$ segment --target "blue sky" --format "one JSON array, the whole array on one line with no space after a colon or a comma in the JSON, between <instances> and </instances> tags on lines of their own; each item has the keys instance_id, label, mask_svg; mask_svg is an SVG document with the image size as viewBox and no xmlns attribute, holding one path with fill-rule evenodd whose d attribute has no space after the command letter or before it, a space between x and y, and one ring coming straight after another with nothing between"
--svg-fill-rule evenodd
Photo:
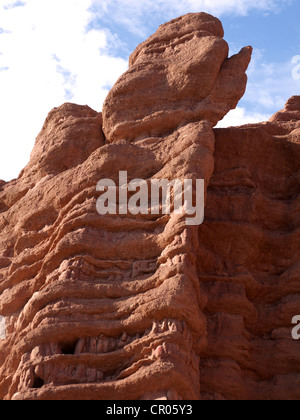
<instances>
[{"instance_id":1,"label":"blue sky","mask_svg":"<svg viewBox=\"0 0 300 420\"><path fill-rule=\"evenodd\" d=\"M155 32L159 25L188 12L206 11L220 18L225 29L225 38L230 46L231 54L238 52L243 46L250 45L254 47L253 59L248 72L249 80L247 90L237 109L233 111L221 122L220 126L237 125L265 120L282 108L289 97L300 92L300 0L101 0L0 0L0 140L1 144L0 167L0 179L9 180L16 177L27 163L37 135L49 111L67 101L88 105L99 112L110 87L127 68L128 57L138 44Z\"/></svg>"}]
</instances>

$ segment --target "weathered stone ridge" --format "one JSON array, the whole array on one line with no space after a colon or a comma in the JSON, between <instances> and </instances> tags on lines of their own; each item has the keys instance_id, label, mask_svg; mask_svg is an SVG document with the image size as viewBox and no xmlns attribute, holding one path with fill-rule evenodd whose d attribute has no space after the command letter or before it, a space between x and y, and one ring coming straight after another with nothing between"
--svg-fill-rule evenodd
<instances>
[{"instance_id":1,"label":"weathered stone ridge","mask_svg":"<svg viewBox=\"0 0 300 420\"><path fill-rule=\"evenodd\" d=\"M227 43L223 38L224 32L221 22L213 16L203 13L184 16L161 26L157 32L137 48L130 58L130 69L118 81L108 95L103 108L103 130L109 142L124 138L133 141L147 137L160 136L173 131L178 127L189 122L206 121L213 126L227 114L230 110L235 108L240 98L244 95L247 79L245 72L249 64L252 52L252 47L246 47L238 54L228 58L229 48Z\"/></svg>"},{"instance_id":2,"label":"weathered stone ridge","mask_svg":"<svg viewBox=\"0 0 300 420\"><path fill-rule=\"evenodd\" d=\"M129 70L119 80L108 95L101 114L88 107L66 104L50 112L38 137L29 163L17 180L0 184L0 315L4 317L5 338L0 329L0 399L13 400L111 400L163 399L168 400L229 399L300 399L300 363L299 343L291 338L291 320L299 311L300 211L300 97L291 98L284 109L268 122L229 129L212 129L236 105L246 89L246 72L252 49L248 47L229 59L221 21L209 15L201 13L187 15L163 25L131 55ZM120 171L128 171L128 179L206 179L206 221L200 226L186 226L185 215L99 215L96 210L96 185L100 179L110 178L117 183Z\"/></svg>"}]
</instances>

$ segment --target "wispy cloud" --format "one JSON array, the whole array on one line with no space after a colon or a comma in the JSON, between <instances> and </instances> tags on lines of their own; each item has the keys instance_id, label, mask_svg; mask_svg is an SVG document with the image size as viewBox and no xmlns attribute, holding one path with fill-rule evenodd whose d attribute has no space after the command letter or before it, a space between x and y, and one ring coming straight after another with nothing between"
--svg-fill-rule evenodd
<instances>
[{"instance_id":1,"label":"wispy cloud","mask_svg":"<svg viewBox=\"0 0 300 420\"><path fill-rule=\"evenodd\" d=\"M101 110L102 104L108 90L127 67L126 53L119 57L120 46L126 47L124 39L120 39L120 28L138 38L143 38L153 32L153 24L162 23L172 18L188 12L206 11L220 17L227 14L241 16L255 10L268 13L278 11L291 1L287 0L110 0L0 0L0 113L1 117L0 132L1 149L0 160L0 178L9 179L15 177L28 161L35 137L38 133L47 114L54 106L58 106L67 101L88 105L97 110ZM258 118L258 114L266 115L271 111L266 105L265 112L254 108L275 100L271 91L271 77L283 77L283 73L271 67L263 67L262 60L257 62L258 74L250 81L247 95L250 111L240 110L230 116L238 123L249 122L249 118ZM284 92L279 88L275 95L280 103Z\"/></svg>"},{"instance_id":2,"label":"wispy cloud","mask_svg":"<svg viewBox=\"0 0 300 420\"><path fill-rule=\"evenodd\" d=\"M6 10L19 7L25 6L25 2L23 1L9 0L5 1L5 2L3 6L4 10Z\"/></svg>"},{"instance_id":3,"label":"wispy cloud","mask_svg":"<svg viewBox=\"0 0 300 420\"><path fill-rule=\"evenodd\" d=\"M87 104L93 108L100 111L109 88L127 68L127 61L110 54L110 39L114 39L107 29L88 29L93 16L90 10L92 0L25 0L21 2L4 0L4 4L0 5L0 110L1 120L0 129L1 149L0 162L1 176L7 179L17 176L17 172L25 166L37 135L48 112L54 107L71 100L79 104Z\"/></svg>"},{"instance_id":4,"label":"wispy cloud","mask_svg":"<svg viewBox=\"0 0 300 420\"><path fill-rule=\"evenodd\" d=\"M114 21L121 25L129 31L138 36L145 36L151 21L159 17L168 20L183 14L191 12L198 12L202 11L213 14L219 17L226 15L237 16L245 16L250 12L255 10L266 13L274 12L278 12L285 6L291 3L292 0L171 0L97 0L93 0L94 9L100 18L108 17L110 21Z\"/></svg>"},{"instance_id":5,"label":"wispy cloud","mask_svg":"<svg viewBox=\"0 0 300 420\"><path fill-rule=\"evenodd\" d=\"M300 80L293 77L295 65L293 61L293 57L291 57L289 61L283 62L268 62L264 56L264 51L256 49L254 52L253 58L248 71L249 80L246 93L242 101L243 106L247 106L247 109L259 109L261 112L272 115L284 106L289 98L299 92L300 84Z\"/></svg>"},{"instance_id":6,"label":"wispy cloud","mask_svg":"<svg viewBox=\"0 0 300 420\"><path fill-rule=\"evenodd\" d=\"M217 126L219 128L223 128L227 127L238 126L252 123L256 123L266 121L268 121L272 114L261 114L263 113L249 111L242 107L237 107L236 109L229 112L222 121L219 122Z\"/></svg>"}]
</instances>

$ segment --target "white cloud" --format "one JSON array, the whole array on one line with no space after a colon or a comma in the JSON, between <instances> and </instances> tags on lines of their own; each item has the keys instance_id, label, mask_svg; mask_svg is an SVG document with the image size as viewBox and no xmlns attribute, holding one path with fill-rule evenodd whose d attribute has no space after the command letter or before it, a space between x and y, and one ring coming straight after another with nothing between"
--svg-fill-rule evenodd
<instances>
[{"instance_id":1,"label":"white cloud","mask_svg":"<svg viewBox=\"0 0 300 420\"><path fill-rule=\"evenodd\" d=\"M284 107L285 104L289 98L299 92L299 81L293 77L295 65L292 58L287 62L281 62L275 63L266 61L264 51L255 48L251 63L249 67L248 74L249 78L246 93L242 101L244 107L244 105L251 109L258 109L264 113L273 114Z\"/></svg>"},{"instance_id":2,"label":"white cloud","mask_svg":"<svg viewBox=\"0 0 300 420\"><path fill-rule=\"evenodd\" d=\"M117 22L131 32L139 36L145 36L147 33L147 28L154 16L163 16L166 21L170 19L186 13L203 11L214 15L220 17L227 14L238 16L244 16L253 10L257 10L263 12L278 12L283 6L291 3L291 0L154 0L92 0L97 9L99 16L103 16L107 15L112 20Z\"/></svg>"},{"instance_id":3,"label":"white cloud","mask_svg":"<svg viewBox=\"0 0 300 420\"><path fill-rule=\"evenodd\" d=\"M271 116L270 114L264 114L256 112L250 112L245 109L246 108L238 107L236 109L231 111L227 114L223 120L218 123L217 128L233 127L248 124L261 122L268 121Z\"/></svg>"},{"instance_id":4,"label":"white cloud","mask_svg":"<svg viewBox=\"0 0 300 420\"><path fill-rule=\"evenodd\" d=\"M58 106L67 101L71 101L80 104L87 104L93 108L100 111L109 88L127 68L127 61L110 55L109 47L110 33L106 30L87 30L88 25L92 18L89 8L92 4L92 0L25 0L21 2L4 0L0 7L0 138L1 144L0 167L0 178L7 180L17 176L21 169L27 164L36 136L40 130L47 114L54 106Z\"/></svg>"},{"instance_id":5,"label":"white cloud","mask_svg":"<svg viewBox=\"0 0 300 420\"><path fill-rule=\"evenodd\" d=\"M154 19L166 21L187 12L205 11L220 16L225 14L244 15L253 10L258 10L266 12L276 11L290 0L120 0L0 0L0 140L1 144L0 167L0 178L7 180L17 176L21 169L27 164L36 136L40 130L47 114L54 106L58 106L67 101L88 105L100 111L108 89L127 68L127 60L114 56L115 48L123 44L118 38L118 34L112 33L105 27L125 28L135 35L145 37ZM257 102L262 106L274 101L271 91L271 83L261 84L256 78L248 90L248 100L254 109ZM233 113L239 121L248 121L249 113ZM282 89L277 92L278 102L282 101ZM260 65L259 72L267 78ZM271 67L267 70L272 73Z\"/></svg>"}]
</instances>

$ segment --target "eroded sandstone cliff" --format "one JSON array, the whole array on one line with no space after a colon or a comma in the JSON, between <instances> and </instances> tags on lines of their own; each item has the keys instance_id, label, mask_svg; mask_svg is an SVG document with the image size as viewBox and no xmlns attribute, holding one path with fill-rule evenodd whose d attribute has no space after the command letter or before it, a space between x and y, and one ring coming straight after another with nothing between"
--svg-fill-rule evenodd
<instances>
[{"instance_id":1,"label":"eroded sandstone cliff","mask_svg":"<svg viewBox=\"0 0 300 420\"><path fill-rule=\"evenodd\" d=\"M29 163L17 180L0 184L0 314L5 320L6 334L0 342L0 398L18 400L35 399L229 399L300 398L300 363L299 344L291 338L291 318L299 312L300 186L300 98L292 98L285 109L266 123L230 129L212 129L236 105L246 88L246 72L252 49L248 47L229 59L221 23L214 17L201 13L187 15L164 25L132 54L129 69L111 90L100 114L87 107L66 104L50 113L38 138ZM120 170L128 172L129 179L206 179L206 217L202 226L186 226L184 215L99 215L96 210L96 186L99 179L109 178L117 182Z\"/></svg>"}]
</instances>

